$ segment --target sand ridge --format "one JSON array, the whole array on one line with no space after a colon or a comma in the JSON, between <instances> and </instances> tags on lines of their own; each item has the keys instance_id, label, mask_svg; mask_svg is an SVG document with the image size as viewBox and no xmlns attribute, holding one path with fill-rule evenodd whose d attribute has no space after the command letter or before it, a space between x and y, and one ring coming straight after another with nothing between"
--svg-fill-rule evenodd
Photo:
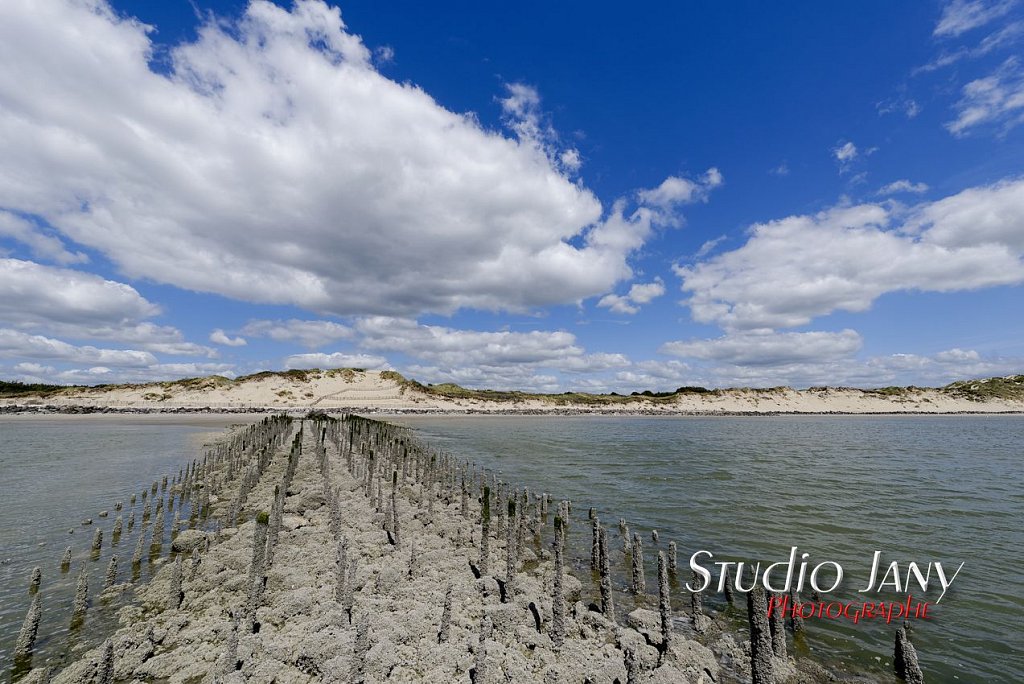
<instances>
[{"instance_id":1,"label":"sand ridge","mask_svg":"<svg viewBox=\"0 0 1024 684\"><path fill-rule=\"evenodd\" d=\"M580 413L669 415L686 414L764 414L787 413L893 414L1016 413L1024 412L1024 398L978 397L952 393L933 388L899 388L899 392L826 387L797 390L791 388L733 389L679 394L670 398L591 398L580 395L532 395L496 400L471 391L460 397L431 391L388 371L338 369L255 374L237 382L216 376L161 383L71 389L52 395L0 398L0 411L63 411L76 410L151 411L341 411L391 413L575 414Z\"/></svg>"}]
</instances>

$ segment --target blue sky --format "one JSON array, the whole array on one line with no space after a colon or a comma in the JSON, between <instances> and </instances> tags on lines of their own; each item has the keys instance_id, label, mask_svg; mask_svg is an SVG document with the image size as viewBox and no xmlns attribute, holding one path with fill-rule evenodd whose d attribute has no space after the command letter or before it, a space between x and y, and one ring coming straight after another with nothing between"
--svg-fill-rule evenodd
<instances>
[{"instance_id":1,"label":"blue sky","mask_svg":"<svg viewBox=\"0 0 1024 684\"><path fill-rule=\"evenodd\" d=\"M1024 1L1012 0L899 3L645 3L519 3L512 9L476 3L280 2L12 0L0 6L0 378L89 384L306 367L391 367L422 381L551 391L671 389L683 385L727 386L943 384L953 379L1015 373L1024 370L1024 53Z\"/></svg>"}]
</instances>

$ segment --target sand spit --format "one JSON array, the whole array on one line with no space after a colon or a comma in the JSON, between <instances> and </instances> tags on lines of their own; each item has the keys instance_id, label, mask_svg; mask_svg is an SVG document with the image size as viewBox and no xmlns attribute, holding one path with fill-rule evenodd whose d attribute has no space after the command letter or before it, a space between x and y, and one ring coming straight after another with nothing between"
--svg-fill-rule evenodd
<instances>
[{"instance_id":1,"label":"sand spit","mask_svg":"<svg viewBox=\"0 0 1024 684\"><path fill-rule=\"evenodd\" d=\"M218 446L171 481L168 496L192 512L173 542L171 555L148 585L117 584L105 591L134 594L134 600L119 611L120 629L60 672L32 669L21 681L65 684L100 682L421 682L491 684L502 682L682 683L739 682L795 682L837 681L814 661L761 651L754 660L747 640L731 634L722 615L706 615L674 576L675 561L661 556L652 591L627 598L625 578L597 572L583 582L563 567L565 534L603 537L596 565L608 569L607 527L542 494L519 490L470 465L429 449L395 426L350 415L336 421L325 416L316 420L268 419Z\"/></svg>"},{"instance_id":2,"label":"sand spit","mask_svg":"<svg viewBox=\"0 0 1024 684\"><path fill-rule=\"evenodd\" d=\"M0 413L81 413L104 412L145 413L254 413L342 411L364 414L472 414L561 415L599 414L616 415L764 415L787 414L970 414L1024 413L1024 392L1016 392L1008 398L972 393L969 382L961 394L926 388L891 388L875 391L826 387L796 390L790 388L736 389L687 393L670 398L620 398L596 401L584 395L555 395L543 398L525 394L517 398L482 398L471 391L462 396L433 392L392 372L337 369L258 374L236 382L216 376L163 383L71 389L54 394L0 398Z\"/></svg>"}]
</instances>

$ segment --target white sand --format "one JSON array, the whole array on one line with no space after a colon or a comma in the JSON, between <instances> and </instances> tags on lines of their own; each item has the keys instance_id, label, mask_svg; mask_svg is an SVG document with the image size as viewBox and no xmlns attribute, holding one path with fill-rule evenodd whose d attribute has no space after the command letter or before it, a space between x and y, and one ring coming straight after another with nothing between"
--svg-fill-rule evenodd
<instances>
[{"instance_id":1,"label":"white sand","mask_svg":"<svg viewBox=\"0 0 1024 684\"><path fill-rule=\"evenodd\" d=\"M996 399L981 401L952 396L934 389L911 389L895 396L847 388L784 389L737 389L704 394L688 394L672 400L647 400L595 405L555 402L536 399L514 402L443 398L405 387L375 371L310 371L304 379L275 374L235 383L212 378L191 383L161 383L76 390L57 396L0 399L0 407L39 406L166 410L208 408L214 410L276 409L297 411L316 410L334 411L357 410L390 413L414 412L489 413L560 413L569 412L669 414L709 413L714 414L755 413L983 413L1024 412L1024 401Z\"/></svg>"}]
</instances>

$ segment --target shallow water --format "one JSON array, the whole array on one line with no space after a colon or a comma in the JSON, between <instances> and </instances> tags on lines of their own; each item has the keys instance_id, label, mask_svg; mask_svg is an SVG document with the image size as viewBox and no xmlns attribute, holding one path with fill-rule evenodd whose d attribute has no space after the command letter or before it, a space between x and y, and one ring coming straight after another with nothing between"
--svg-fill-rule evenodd
<instances>
[{"instance_id":1,"label":"shallow water","mask_svg":"<svg viewBox=\"0 0 1024 684\"><path fill-rule=\"evenodd\" d=\"M928 620L915 620L913 638L928 681L1023 682L1021 616L1024 611L1024 529L1023 417L747 417L741 418L475 417L400 417L397 422L414 427L424 439L445 450L499 472L501 479L574 501L573 539L581 556L589 546L588 507L593 506L613 534L610 546L621 549L616 523L621 516L644 538L649 592L655 586L655 554L673 540L678 542L680 566L685 569L692 552L710 550L717 560L777 562L787 560L792 545L809 554L809 567L826 560L838 562L846 573L840 589L823 597L862 601L899 600L891 587L881 594L858 594L868 583L874 550L881 551L882 577L889 562L898 560L903 575L909 562L941 562L948 576L966 563L940 603L935 571L926 596L914 584L913 597L932 601ZM807 622L807 648L845 670L890 679L895 624L811 618ZM660 546L652 545L650 530L660 530Z\"/></svg>"},{"instance_id":2,"label":"shallow water","mask_svg":"<svg viewBox=\"0 0 1024 684\"><path fill-rule=\"evenodd\" d=\"M164 475L175 476L184 465L203 454L203 444L223 436L225 427L245 421L239 416L129 416L2 417L0 425L0 569L0 679L6 680L12 666L10 657L30 600L28 591L31 568L38 566L42 571L41 595L42 617L32 665L60 665L68 656L69 650L95 646L115 622L115 612L125 603L100 598L111 554L118 556L118 582L148 578L157 566L145 558L136 574L130 562L141 527L143 503L138 497L135 529L128 530L129 500ZM85 621L78 629L69 630L72 601L79 572L83 564L87 569L90 607ZM114 502L123 500L124 532L114 545L111 532L117 515ZM168 558L173 513L165 513L165 540L155 560ZM90 548L96 528L103 529L103 548L97 555ZM61 569L60 560L66 546L72 546L73 560L68 572ZM98 517L102 510L110 511L107 518ZM93 520L91 525L81 524L87 517ZM188 517L187 507L180 514Z\"/></svg>"},{"instance_id":3,"label":"shallow water","mask_svg":"<svg viewBox=\"0 0 1024 684\"><path fill-rule=\"evenodd\" d=\"M615 523L621 516L645 539L649 590L656 588L654 554L676 540L682 569L693 551L709 549L718 560L784 562L792 545L811 554L810 563L833 559L846 569L847 581L835 597L862 599L873 551L882 550L883 562L941 561L950 574L963 561L965 566L929 621L917 621L914 638L928 681L1024 682L1019 655L1024 649L1020 628L1024 597L1024 576L1021 572L1024 510L1024 417L850 417L743 418L483 417L401 417L395 421L415 427L422 437L438 447L498 471L504 480L573 500L575 522L570 535L584 581L590 535L586 509L593 505L612 533L612 550L622 548ZM80 648L102 640L122 602L98 599L111 552L120 555L119 582L127 578L139 526L123 535L115 551L110 544L114 501L124 500L126 521L129 496L202 454L202 444L246 418L235 416L59 416L0 418L0 659L3 674L11 670L8 658L30 598L27 591L31 568L41 566L43 618L35 663L60 663L67 655L68 636ZM807 648L850 672L866 672L890 681L893 625L809 619ZM91 607L85 626L71 634L68 629L75 578L83 560L89 569ZM88 549L97 524L105 531L101 557L93 560ZM69 573L61 574L58 561L66 545L74 547L75 560ZM139 577L146 579L155 567L144 561ZM661 545L651 543L650 529L659 529ZM681 608L688 598L680 588L674 599ZM626 575L625 556L620 556L619 581ZM710 608L723 609L722 601L709 600ZM93 526L80 526L84 517L94 518Z\"/></svg>"}]
</instances>

